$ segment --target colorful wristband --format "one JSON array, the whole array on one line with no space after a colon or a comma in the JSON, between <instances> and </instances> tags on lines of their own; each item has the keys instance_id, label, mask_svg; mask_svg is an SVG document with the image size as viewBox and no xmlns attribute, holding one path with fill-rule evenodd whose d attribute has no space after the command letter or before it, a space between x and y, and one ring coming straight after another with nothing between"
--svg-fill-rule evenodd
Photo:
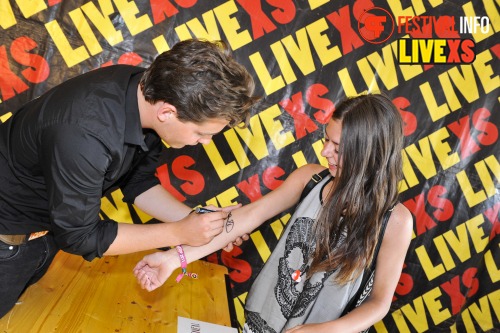
<instances>
[{"instance_id":1,"label":"colorful wristband","mask_svg":"<svg viewBox=\"0 0 500 333\"><path fill-rule=\"evenodd\" d=\"M188 273L187 270L187 261L185 255L185 254L181 245L177 245L176 248L180 260L181 266L181 268L182 272L177 276L176 281L178 284L180 281L185 275L195 279L197 278L197 274L195 273Z\"/></svg>"}]
</instances>

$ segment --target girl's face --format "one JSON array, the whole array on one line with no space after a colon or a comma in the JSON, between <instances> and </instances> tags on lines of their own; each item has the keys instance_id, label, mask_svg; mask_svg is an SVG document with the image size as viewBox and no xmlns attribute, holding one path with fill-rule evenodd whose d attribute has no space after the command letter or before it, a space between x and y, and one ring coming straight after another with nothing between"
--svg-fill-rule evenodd
<instances>
[{"instance_id":1,"label":"girl's face","mask_svg":"<svg viewBox=\"0 0 500 333\"><path fill-rule=\"evenodd\" d=\"M330 172L331 176L336 176L340 175L341 168L341 164L338 158L339 148L342 129L342 124L340 120L331 119L328 123L325 129L325 141L324 146L321 152L321 155L326 158Z\"/></svg>"}]
</instances>

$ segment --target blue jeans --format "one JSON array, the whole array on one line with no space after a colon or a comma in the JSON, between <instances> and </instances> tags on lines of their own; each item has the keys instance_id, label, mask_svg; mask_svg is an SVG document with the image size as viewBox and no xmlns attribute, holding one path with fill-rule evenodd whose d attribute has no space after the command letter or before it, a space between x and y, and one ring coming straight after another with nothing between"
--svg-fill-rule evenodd
<instances>
[{"instance_id":1,"label":"blue jeans","mask_svg":"<svg viewBox=\"0 0 500 333\"><path fill-rule=\"evenodd\" d=\"M0 318L7 314L14 306L18 299L27 288L29 286L39 280L46 272L58 250L51 234L50 233L42 237L33 240L21 245L8 245L0 240Z\"/></svg>"}]
</instances>

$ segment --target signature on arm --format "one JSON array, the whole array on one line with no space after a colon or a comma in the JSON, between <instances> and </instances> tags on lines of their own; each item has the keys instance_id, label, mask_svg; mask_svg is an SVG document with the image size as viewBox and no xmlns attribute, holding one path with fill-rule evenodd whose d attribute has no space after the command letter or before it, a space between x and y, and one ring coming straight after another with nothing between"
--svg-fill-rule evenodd
<instances>
[{"instance_id":1,"label":"signature on arm","mask_svg":"<svg viewBox=\"0 0 500 333\"><path fill-rule=\"evenodd\" d=\"M232 218L232 212L229 212L229 213L226 220L226 233L230 233L234 226L234 222Z\"/></svg>"}]
</instances>

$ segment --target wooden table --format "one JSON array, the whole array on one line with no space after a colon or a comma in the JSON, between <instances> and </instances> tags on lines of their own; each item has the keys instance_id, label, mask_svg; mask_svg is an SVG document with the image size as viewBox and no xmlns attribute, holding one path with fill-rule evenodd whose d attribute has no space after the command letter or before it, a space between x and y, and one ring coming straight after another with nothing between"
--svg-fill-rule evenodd
<instances>
[{"instance_id":1,"label":"wooden table","mask_svg":"<svg viewBox=\"0 0 500 333\"><path fill-rule=\"evenodd\" d=\"M199 273L198 279L184 278L177 284L175 280L177 270L162 287L152 292L141 290L135 279L132 270L135 265L147 252L103 258L88 262L79 257L60 251L45 276L38 282L30 287L20 299L18 304L0 320L0 332L5 333L32 332L62 332L66 333L81 332L104 333L111 332L130 333L149 332L177 332L177 316L204 321L231 327L231 320L226 285L227 268L203 261L196 261L188 266L188 271Z\"/></svg>"}]
</instances>

